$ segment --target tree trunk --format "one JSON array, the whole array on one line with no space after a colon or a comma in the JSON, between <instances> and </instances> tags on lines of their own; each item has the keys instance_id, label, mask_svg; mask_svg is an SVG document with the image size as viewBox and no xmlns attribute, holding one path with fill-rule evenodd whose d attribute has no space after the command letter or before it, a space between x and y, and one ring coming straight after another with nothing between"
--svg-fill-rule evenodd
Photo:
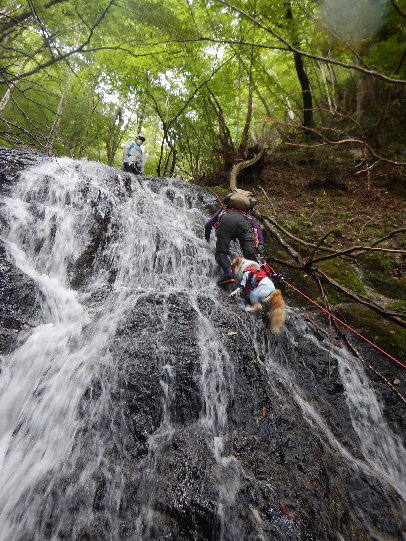
<instances>
[{"instance_id":1,"label":"tree trunk","mask_svg":"<svg viewBox=\"0 0 406 541\"><path fill-rule=\"evenodd\" d=\"M249 71L248 75L249 79L249 84L247 104L247 110L246 114L244 127L242 132L241 139L239 146L237 150L237 158L246 157L246 154L248 142L248 136L252 118L253 104L253 87L252 76L253 54L253 50L251 47L251 53Z\"/></svg>"},{"instance_id":2,"label":"tree trunk","mask_svg":"<svg viewBox=\"0 0 406 541\"><path fill-rule=\"evenodd\" d=\"M307 74L305 70L302 56L298 53L294 53L294 59L296 71L302 91L303 107L303 128L310 128L313 122L313 118L312 95ZM293 20L293 15L290 2L286 2L287 9L286 17L292 24ZM292 43L296 49L299 45L299 40L295 36Z\"/></svg>"},{"instance_id":3,"label":"tree trunk","mask_svg":"<svg viewBox=\"0 0 406 541\"><path fill-rule=\"evenodd\" d=\"M72 79L73 74L70 70L66 84L61 94L55 118L49 133L47 142L46 149L49 154L52 154L53 149L55 141L59 135L61 120L62 113L64 105L65 99L66 94L69 88L71 79Z\"/></svg>"},{"instance_id":4,"label":"tree trunk","mask_svg":"<svg viewBox=\"0 0 406 541\"><path fill-rule=\"evenodd\" d=\"M75 156L79 140L79 136L78 133L74 133L71 137L69 143L68 141L67 150L68 154L70 158L74 158Z\"/></svg>"},{"instance_id":5,"label":"tree trunk","mask_svg":"<svg viewBox=\"0 0 406 541\"><path fill-rule=\"evenodd\" d=\"M306 128L312 126L313 114L312 99L312 95L310 87L308 78L304 67L302 55L295 53L294 56L296 70L301 87L302 91L303 105L303 126Z\"/></svg>"},{"instance_id":6,"label":"tree trunk","mask_svg":"<svg viewBox=\"0 0 406 541\"><path fill-rule=\"evenodd\" d=\"M122 140L122 135L121 127L124 121L123 115L124 97L120 96L119 104L115 111L113 119L108 131L108 137L106 141L107 161L109 166L112 166L114 161L115 155L120 144Z\"/></svg>"},{"instance_id":7,"label":"tree trunk","mask_svg":"<svg viewBox=\"0 0 406 541\"><path fill-rule=\"evenodd\" d=\"M327 101L330 113L335 113L337 108L334 99L334 93L331 97L330 94L327 77L325 71L324 65L320 62L316 62L319 69L323 83Z\"/></svg>"},{"instance_id":8,"label":"tree trunk","mask_svg":"<svg viewBox=\"0 0 406 541\"><path fill-rule=\"evenodd\" d=\"M13 82L12 82L3 96L0 101L0 113L4 110L8 103L11 97L14 88L16 87L17 83ZM24 61L21 62L17 71L17 77L19 77L22 73L24 69L27 64L31 59L31 57L27 57ZM37 52L35 50L34 54Z\"/></svg>"},{"instance_id":9,"label":"tree trunk","mask_svg":"<svg viewBox=\"0 0 406 541\"><path fill-rule=\"evenodd\" d=\"M253 103L253 97L252 86L250 83L249 90L246 118L241 138L241 141L237 151L237 158L245 157L247 149L248 141L248 135L252 117Z\"/></svg>"},{"instance_id":10,"label":"tree trunk","mask_svg":"<svg viewBox=\"0 0 406 541\"><path fill-rule=\"evenodd\" d=\"M236 155L236 149L229 129L226 123L223 111L220 104L213 93L207 85L206 86L208 93L208 101L212 108L217 118L219 133L218 135L221 147L218 152L224 159L224 165L225 169L230 169L234 163Z\"/></svg>"}]
</instances>

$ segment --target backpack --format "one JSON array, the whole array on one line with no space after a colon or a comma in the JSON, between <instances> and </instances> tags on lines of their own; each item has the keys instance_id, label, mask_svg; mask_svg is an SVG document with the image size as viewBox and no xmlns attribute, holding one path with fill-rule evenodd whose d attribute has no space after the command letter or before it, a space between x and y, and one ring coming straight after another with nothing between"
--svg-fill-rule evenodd
<instances>
[{"instance_id":1,"label":"backpack","mask_svg":"<svg viewBox=\"0 0 406 541\"><path fill-rule=\"evenodd\" d=\"M256 202L256 201L252 192L236 188L228 194L224 200L224 202L228 208L233 208L239 210L247 211L250 210L251 203Z\"/></svg>"}]
</instances>

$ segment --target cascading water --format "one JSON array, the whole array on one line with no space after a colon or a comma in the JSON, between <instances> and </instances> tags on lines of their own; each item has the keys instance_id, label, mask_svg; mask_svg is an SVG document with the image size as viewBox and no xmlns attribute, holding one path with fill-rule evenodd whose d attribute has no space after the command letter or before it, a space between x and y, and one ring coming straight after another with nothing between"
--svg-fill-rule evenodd
<instances>
[{"instance_id":1,"label":"cascading water","mask_svg":"<svg viewBox=\"0 0 406 541\"><path fill-rule=\"evenodd\" d=\"M259 318L243 312L241 302L232 300L215 286L217 271L213 255L214 245L205 243L202 230L211 196L196 186L172 179L138 179L99 164L61 159L26 169L2 201L4 224L1 237L9 262L35 285L39 307L38 322L20 332L15 348L2 358L0 380L0 540L88 539L131 540L196 539L236 540L277 539L399 539L405 495L404 477L405 451L398 436L387 427L375 392L357 361L342 349L331 349L327 341L316 337L294 308L290 308L287 326L277 338L269 334ZM335 372L332 382L321 375L329 355ZM332 391L333 382L342 386L344 392ZM385 519L380 518L378 508L385 507Z\"/></svg>"}]
</instances>

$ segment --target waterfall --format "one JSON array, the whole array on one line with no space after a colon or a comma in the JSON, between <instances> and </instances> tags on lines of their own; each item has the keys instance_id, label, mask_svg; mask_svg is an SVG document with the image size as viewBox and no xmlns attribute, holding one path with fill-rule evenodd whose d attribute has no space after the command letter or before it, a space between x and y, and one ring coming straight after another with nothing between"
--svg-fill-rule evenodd
<instances>
[{"instance_id":1,"label":"waterfall","mask_svg":"<svg viewBox=\"0 0 406 541\"><path fill-rule=\"evenodd\" d=\"M64 159L43 162L25 169L2 201L4 225L1 235L8 261L35 285L38 304L38 323L21 331L14 349L0 360L0 540L86 539L137 540L172 539L216 539L226 541L248 539L307 539L310 532L318 539L346 538L369 539L380 530L376 518L377 502L389 509L387 523L381 527L389 540L399 534L406 489L404 485L405 451L399 436L385 422L380 402L363 369L345 349L331 348L326 340L318 339L294 307L288 308L288 323L278 338L268 333L260 317L243 312L243 301L231 299L215 285L218 272L214 259L214 240L207 244L202 232L213 197L202 189L179 180L133 177L97 163ZM335 377L345 392L315 391L315 373L325 365L327 355L334 359ZM350 503L360 494L369 495L356 511ZM320 525L313 524L312 507L320 511ZM330 475L327 491L320 481L322 475ZM335 500L336 509L329 509L329 497Z\"/></svg>"}]
</instances>

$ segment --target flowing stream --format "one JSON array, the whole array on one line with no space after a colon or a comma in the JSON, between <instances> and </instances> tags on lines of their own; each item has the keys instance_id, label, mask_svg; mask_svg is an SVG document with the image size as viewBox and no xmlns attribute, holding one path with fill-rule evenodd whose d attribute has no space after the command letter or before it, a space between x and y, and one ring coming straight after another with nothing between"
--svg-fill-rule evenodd
<instances>
[{"instance_id":1,"label":"flowing stream","mask_svg":"<svg viewBox=\"0 0 406 541\"><path fill-rule=\"evenodd\" d=\"M354 494L374 493L365 507L360 503L351 527L338 521L330 527L337 539L346 539L344 528L365 532L365 539L380 538L373 510L380 498L391 511L384 539L397 539L404 509L406 453L400 439L385 422L381 404L363 369L349 353L315 337L296 309L288 307L288 323L278 339L268 333L259 317L244 313L241 300L231 301L215 284L218 271L214 259L214 239L208 245L202 233L212 196L201 189L178 180L134 178L96 163L59 159L26 169L1 205L5 223L1 236L9 261L36 285L40 323L21 331L16 348L0 360L0 540L89 539L125 540L182 539L309 539L312 519L294 519L301 514L300 499L305 493L291 476L283 480L283 471L303 477L299 467L288 467L288 452L292 426L282 433L282 423L289 422L306 438L320 456L335 455L338 465L333 476L344 468L347 477L360 479ZM328 356L334 360L337 377L344 389L336 403L345 413L346 425L328 415L334 407L313 391L312 362L323 363ZM323 460L295 450L295 458L306 472L306 465ZM331 539L332 534L318 529L313 539ZM326 524L332 523L337 510L324 511ZM267 461L276 460L267 473L257 465ZM274 452L270 442L284 441ZM253 465L256 450L261 449L260 459ZM311 476L303 485L317 484ZM342 492L343 509L349 493ZM271 458L286 452L284 460ZM330 498L320 490L319 498Z\"/></svg>"}]
</instances>

